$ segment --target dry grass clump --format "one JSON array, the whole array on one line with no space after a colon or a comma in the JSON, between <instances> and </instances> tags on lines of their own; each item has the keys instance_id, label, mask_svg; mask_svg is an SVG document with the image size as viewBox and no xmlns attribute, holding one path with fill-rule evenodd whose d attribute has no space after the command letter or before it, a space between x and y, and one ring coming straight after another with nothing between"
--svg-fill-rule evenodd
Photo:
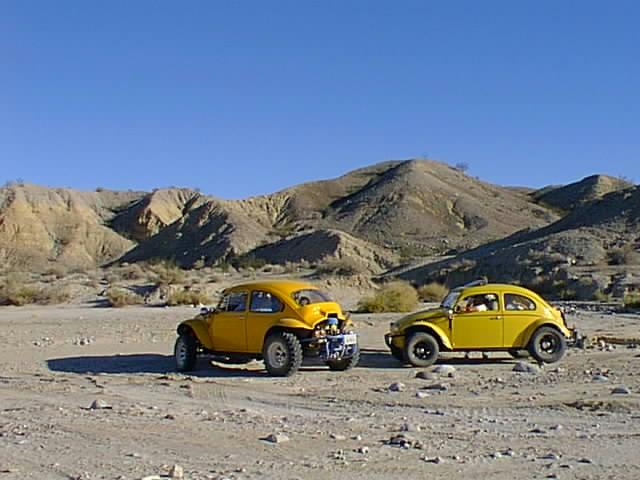
<instances>
[{"instance_id":1,"label":"dry grass clump","mask_svg":"<svg viewBox=\"0 0 640 480\"><path fill-rule=\"evenodd\" d=\"M130 290L123 288L112 287L107 290L106 296L111 306L114 307L119 308L130 305L136 305L144 303L143 298L139 295L135 293Z\"/></svg>"},{"instance_id":2,"label":"dry grass clump","mask_svg":"<svg viewBox=\"0 0 640 480\"><path fill-rule=\"evenodd\" d=\"M365 313L402 312L409 312L416 309L418 301L418 294L414 287L405 282L398 281L385 284L381 289L371 296L361 299L358 304L358 311Z\"/></svg>"},{"instance_id":3,"label":"dry grass clump","mask_svg":"<svg viewBox=\"0 0 640 480\"><path fill-rule=\"evenodd\" d=\"M624 302L624 306L627 308L631 308L636 309L640 308L640 293L636 292L634 293L629 293L625 295L623 300Z\"/></svg>"},{"instance_id":4,"label":"dry grass clump","mask_svg":"<svg viewBox=\"0 0 640 480\"><path fill-rule=\"evenodd\" d=\"M323 262L317 266L316 271L317 274L322 276L333 275L346 277L361 274L365 271L358 263L351 259L344 258L342 259L334 259Z\"/></svg>"},{"instance_id":5,"label":"dry grass clump","mask_svg":"<svg viewBox=\"0 0 640 480\"><path fill-rule=\"evenodd\" d=\"M421 286L418 290L418 295L421 300L427 302L441 302L448 293L448 288L444 285L440 283L436 282L432 282Z\"/></svg>"},{"instance_id":6,"label":"dry grass clump","mask_svg":"<svg viewBox=\"0 0 640 480\"><path fill-rule=\"evenodd\" d=\"M29 285L9 279L0 287L0 305L24 306L30 304L40 304L44 305L65 303L71 299L71 293L69 288L57 286L40 287L36 285Z\"/></svg>"},{"instance_id":7,"label":"dry grass clump","mask_svg":"<svg viewBox=\"0 0 640 480\"><path fill-rule=\"evenodd\" d=\"M629 243L619 248L612 249L607 252L607 263L610 265L632 265L640 263L640 253L634 249L633 245Z\"/></svg>"},{"instance_id":8,"label":"dry grass clump","mask_svg":"<svg viewBox=\"0 0 640 480\"><path fill-rule=\"evenodd\" d=\"M149 266L150 270L158 277L158 282L162 284L167 284L167 285L184 283L185 277L185 271L173 262L167 261L162 261Z\"/></svg>"},{"instance_id":9,"label":"dry grass clump","mask_svg":"<svg viewBox=\"0 0 640 480\"><path fill-rule=\"evenodd\" d=\"M167 304L171 306L184 305L209 305L212 303L212 299L204 293L192 290L182 290L173 292L169 295L167 300Z\"/></svg>"}]
</instances>

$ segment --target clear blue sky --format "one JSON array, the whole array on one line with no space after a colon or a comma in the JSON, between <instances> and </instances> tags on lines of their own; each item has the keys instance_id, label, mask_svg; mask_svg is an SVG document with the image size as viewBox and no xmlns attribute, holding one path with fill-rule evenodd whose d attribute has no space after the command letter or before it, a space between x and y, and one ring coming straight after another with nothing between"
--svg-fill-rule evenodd
<instances>
[{"instance_id":1,"label":"clear blue sky","mask_svg":"<svg viewBox=\"0 0 640 480\"><path fill-rule=\"evenodd\" d=\"M295 183L336 176L354 168L389 159L402 159L425 155L452 163L467 162L471 174L499 184L539 186L572 181L596 172L640 178L640 1L368 1L342 0L308 1L72 1L0 0L0 180L21 179L40 184L81 188L147 189L172 185L198 187L205 192L230 199L274 191Z\"/></svg>"}]
</instances>

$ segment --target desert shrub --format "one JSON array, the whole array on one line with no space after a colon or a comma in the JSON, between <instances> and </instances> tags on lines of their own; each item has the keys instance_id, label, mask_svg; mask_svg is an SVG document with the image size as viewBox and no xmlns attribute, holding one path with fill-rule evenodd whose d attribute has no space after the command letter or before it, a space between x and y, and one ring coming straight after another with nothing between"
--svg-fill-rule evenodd
<instances>
[{"instance_id":1,"label":"desert shrub","mask_svg":"<svg viewBox=\"0 0 640 480\"><path fill-rule=\"evenodd\" d=\"M173 262L164 260L150 265L151 270L158 278L158 282L162 284L174 284L183 283L185 278L185 271Z\"/></svg>"},{"instance_id":2,"label":"desert shrub","mask_svg":"<svg viewBox=\"0 0 640 480\"><path fill-rule=\"evenodd\" d=\"M0 305L6 305L21 306L36 303L40 294L40 289L33 286L12 283L10 284L6 284L0 287Z\"/></svg>"},{"instance_id":3,"label":"desert shrub","mask_svg":"<svg viewBox=\"0 0 640 480\"><path fill-rule=\"evenodd\" d=\"M212 299L204 293L191 290L183 290L179 291L172 292L169 296L167 300L167 304L171 306L182 305L197 305L199 304L208 305L212 303Z\"/></svg>"},{"instance_id":4,"label":"desert shrub","mask_svg":"<svg viewBox=\"0 0 640 480\"><path fill-rule=\"evenodd\" d=\"M136 264L127 265L122 267L119 271L120 277L124 280L137 280L147 277L143 269L140 265Z\"/></svg>"},{"instance_id":5,"label":"desert shrub","mask_svg":"<svg viewBox=\"0 0 640 480\"><path fill-rule=\"evenodd\" d=\"M434 253L432 248L421 245L406 244L402 246L398 249L398 253L402 260L406 260L418 257L423 257L431 255Z\"/></svg>"},{"instance_id":6,"label":"desert shrub","mask_svg":"<svg viewBox=\"0 0 640 480\"><path fill-rule=\"evenodd\" d=\"M67 286L60 286L53 285L39 290L36 300L36 303L43 304L60 304L68 302L72 297L71 288Z\"/></svg>"},{"instance_id":7,"label":"desert shrub","mask_svg":"<svg viewBox=\"0 0 640 480\"><path fill-rule=\"evenodd\" d=\"M59 266L51 266L44 271L43 274L47 276L52 276L56 278L57 279L64 277L67 272L66 271L63 267Z\"/></svg>"},{"instance_id":8,"label":"desert shrub","mask_svg":"<svg viewBox=\"0 0 640 480\"><path fill-rule=\"evenodd\" d=\"M442 301L448 292L448 288L444 285L440 283L434 282L421 286L418 290L418 294L419 298L423 301L432 302L438 302Z\"/></svg>"},{"instance_id":9,"label":"desert shrub","mask_svg":"<svg viewBox=\"0 0 640 480\"><path fill-rule=\"evenodd\" d=\"M409 312L413 310L417 307L418 299L418 294L414 287L405 282L397 281L384 285L381 289L371 296L361 299L358 305L358 311L366 313L399 312Z\"/></svg>"},{"instance_id":10,"label":"desert shrub","mask_svg":"<svg viewBox=\"0 0 640 480\"><path fill-rule=\"evenodd\" d=\"M629 293L625 294L623 301L626 308L631 308L636 309L640 308L640 293L636 292L634 293Z\"/></svg>"},{"instance_id":11,"label":"desert shrub","mask_svg":"<svg viewBox=\"0 0 640 480\"><path fill-rule=\"evenodd\" d=\"M239 270L250 269L258 270L266 266L268 262L264 259L250 254L236 257L231 260L231 263L233 267Z\"/></svg>"},{"instance_id":12,"label":"desert shrub","mask_svg":"<svg viewBox=\"0 0 640 480\"><path fill-rule=\"evenodd\" d=\"M363 273L364 268L353 260L346 258L341 259L333 259L323 262L316 267L316 274L324 276L328 275L345 276L354 276Z\"/></svg>"},{"instance_id":13,"label":"desert shrub","mask_svg":"<svg viewBox=\"0 0 640 480\"><path fill-rule=\"evenodd\" d=\"M634 248L632 244L627 244L622 247L613 249L607 252L607 263L610 265L627 265L636 264L640 263L640 255Z\"/></svg>"},{"instance_id":14,"label":"desert shrub","mask_svg":"<svg viewBox=\"0 0 640 480\"><path fill-rule=\"evenodd\" d=\"M592 298L595 301L602 302L606 302L610 300L610 295L604 292L603 290L599 289L594 292Z\"/></svg>"},{"instance_id":15,"label":"desert shrub","mask_svg":"<svg viewBox=\"0 0 640 480\"><path fill-rule=\"evenodd\" d=\"M135 293L130 290L123 288L109 288L106 293L106 296L111 306L118 308L130 305L135 305L143 303L143 298L139 295Z\"/></svg>"}]
</instances>

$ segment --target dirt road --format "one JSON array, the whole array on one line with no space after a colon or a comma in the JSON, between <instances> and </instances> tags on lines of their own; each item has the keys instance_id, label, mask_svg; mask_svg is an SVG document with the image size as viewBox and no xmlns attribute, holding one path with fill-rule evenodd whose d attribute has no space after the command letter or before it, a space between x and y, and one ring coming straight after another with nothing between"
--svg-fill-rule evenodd
<instances>
[{"instance_id":1,"label":"dirt road","mask_svg":"<svg viewBox=\"0 0 640 480\"><path fill-rule=\"evenodd\" d=\"M167 474L174 463L182 466L188 479L462 478L470 476L490 478L640 478L640 349L623 346L572 350L562 362L535 373L512 372L516 360L501 354L492 354L489 360L451 356L439 363L452 366L416 379L418 370L399 366L385 350L381 336L393 315L355 315L364 351L360 367L345 373L331 372L321 366L307 366L291 379L267 378L259 362L238 366L200 364L196 375L173 374L171 354L177 322L194 314L190 308L117 308L57 307L2 308L0 312L0 479L134 479ZM579 327L591 333L632 336L640 333L640 316L581 312L574 318ZM274 433L284 434L283 443L272 443L263 439ZM614 388L625 386L631 393L612 394ZM398 392L389 391L392 383L400 383Z\"/></svg>"}]
</instances>

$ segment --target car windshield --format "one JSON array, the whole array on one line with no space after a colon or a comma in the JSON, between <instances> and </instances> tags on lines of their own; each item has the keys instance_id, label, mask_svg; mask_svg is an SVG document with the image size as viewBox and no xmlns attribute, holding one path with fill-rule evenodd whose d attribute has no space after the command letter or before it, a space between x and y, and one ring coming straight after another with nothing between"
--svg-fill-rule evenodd
<instances>
[{"instance_id":1,"label":"car windshield","mask_svg":"<svg viewBox=\"0 0 640 480\"><path fill-rule=\"evenodd\" d=\"M315 289L303 289L293 293L292 296L296 302L299 306L303 306L316 303L327 302L332 301L328 294L322 291Z\"/></svg>"},{"instance_id":2,"label":"car windshield","mask_svg":"<svg viewBox=\"0 0 640 480\"><path fill-rule=\"evenodd\" d=\"M444 299L441 304L441 307L444 308L449 309L453 309L453 307L456 303L459 297L461 292L458 290L451 290Z\"/></svg>"}]
</instances>

